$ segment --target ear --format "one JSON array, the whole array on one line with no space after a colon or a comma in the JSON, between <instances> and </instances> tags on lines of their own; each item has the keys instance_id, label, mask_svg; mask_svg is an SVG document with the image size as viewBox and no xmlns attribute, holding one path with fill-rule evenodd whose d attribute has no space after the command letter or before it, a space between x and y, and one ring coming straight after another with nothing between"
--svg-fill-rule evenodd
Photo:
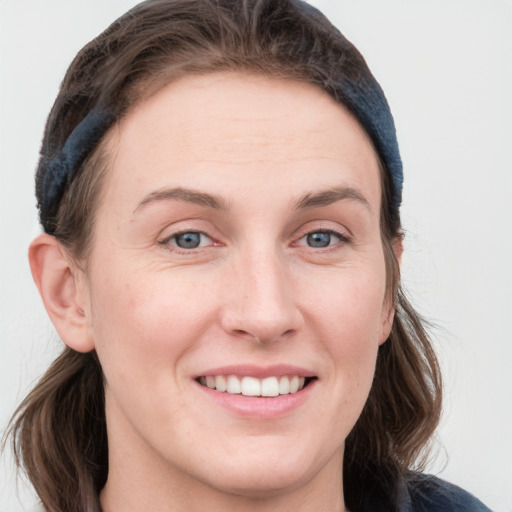
<instances>
[{"instance_id":1,"label":"ear","mask_svg":"<svg viewBox=\"0 0 512 512\"><path fill-rule=\"evenodd\" d=\"M404 249L403 244L403 236L399 236L397 237L396 237L392 244L393 250L394 253L398 263L399 269L401 268L402 262L402 258Z\"/></svg>"},{"instance_id":2,"label":"ear","mask_svg":"<svg viewBox=\"0 0 512 512\"><path fill-rule=\"evenodd\" d=\"M43 233L33 241L29 248L29 262L33 278L40 294L47 312L62 341L71 348L80 352L87 352L94 349L94 344L90 331L87 317L84 312L84 306L87 300L87 288L83 271L78 268L71 257L55 237Z\"/></svg>"},{"instance_id":3,"label":"ear","mask_svg":"<svg viewBox=\"0 0 512 512\"><path fill-rule=\"evenodd\" d=\"M383 306L383 312L381 330L379 338L379 345L383 344L388 338L391 332L395 313L395 304L388 300L386 300ZM401 268L403 251L403 237L397 237L392 244L393 251L398 264L398 271Z\"/></svg>"},{"instance_id":4,"label":"ear","mask_svg":"<svg viewBox=\"0 0 512 512\"><path fill-rule=\"evenodd\" d=\"M389 307L383 306L387 310L383 312L383 320L381 326L381 331L379 337L379 345L382 345L388 338L391 332L392 327L394 318L395 310L393 306Z\"/></svg>"}]
</instances>

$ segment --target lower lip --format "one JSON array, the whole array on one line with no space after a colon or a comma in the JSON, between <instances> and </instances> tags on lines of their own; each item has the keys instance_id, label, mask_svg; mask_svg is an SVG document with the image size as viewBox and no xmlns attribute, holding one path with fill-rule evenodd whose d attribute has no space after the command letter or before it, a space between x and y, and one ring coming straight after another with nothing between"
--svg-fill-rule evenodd
<instances>
[{"instance_id":1,"label":"lower lip","mask_svg":"<svg viewBox=\"0 0 512 512\"><path fill-rule=\"evenodd\" d=\"M299 407L306 401L315 385L317 380L312 380L308 385L298 392L291 394L280 395L276 397L251 397L238 394L230 394L226 392L222 392L211 389L197 382L194 382L206 396L217 404L239 415L253 418L272 419L280 417L290 413Z\"/></svg>"}]
</instances>

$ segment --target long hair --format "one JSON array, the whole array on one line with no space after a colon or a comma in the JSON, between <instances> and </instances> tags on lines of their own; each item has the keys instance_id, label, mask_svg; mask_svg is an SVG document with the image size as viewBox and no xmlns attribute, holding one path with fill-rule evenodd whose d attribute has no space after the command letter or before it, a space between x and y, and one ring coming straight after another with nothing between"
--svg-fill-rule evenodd
<instances>
[{"instance_id":1,"label":"long hair","mask_svg":"<svg viewBox=\"0 0 512 512\"><path fill-rule=\"evenodd\" d=\"M136 104L172 80L187 74L227 70L243 71L311 83L321 88L347 107L343 78L369 72L362 56L320 12L299 0L148 0L131 10L80 51L69 68L47 122L40 160L56 155L77 124L97 105L112 109L119 120ZM395 478L421 466L422 458L438 422L441 408L441 380L438 363L422 320L408 302L400 286L399 270L392 244L402 237L398 208L392 205L390 177L382 163L381 234L386 264L388 297L394 302L396 312L389 339L379 348L374 381L364 410L346 441L343 473L346 505L352 510L361 510L364 491L371 486L384 496L392 495ZM88 512L100 510L99 494L108 476L108 442L106 428L102 369L94 352L83 354L66 348L15 412L9 430L17 463L24 467L47 512ZM54 235L78 259L86 261L94 229L94 219L107 166L108 157L101 142L83 163L48 222ZM40 168L36 181L36 193L41 200L44 168Z\"/></svg>"}]
</instances>

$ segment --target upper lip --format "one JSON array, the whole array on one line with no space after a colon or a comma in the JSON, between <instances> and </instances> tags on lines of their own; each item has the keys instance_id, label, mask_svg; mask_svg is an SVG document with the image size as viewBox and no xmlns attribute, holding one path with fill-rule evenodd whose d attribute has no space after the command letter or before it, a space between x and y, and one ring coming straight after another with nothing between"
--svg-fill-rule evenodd
<instances>
[{"instance_id":1,"label":"upper lip","mask_svg":"<svg viewBox=\"0 0 512 512\"><path fill-rule=\"evenodd\" d=\"M317 375L313 371L293 365L281 364L266 366L261 366L241 364L239 365L232 365L208 369L194 377L197 378L204 376L233 375L242 377L247 376L258 378L289 376L310 377L314 377Z\"/></svg>"}]
</instances>

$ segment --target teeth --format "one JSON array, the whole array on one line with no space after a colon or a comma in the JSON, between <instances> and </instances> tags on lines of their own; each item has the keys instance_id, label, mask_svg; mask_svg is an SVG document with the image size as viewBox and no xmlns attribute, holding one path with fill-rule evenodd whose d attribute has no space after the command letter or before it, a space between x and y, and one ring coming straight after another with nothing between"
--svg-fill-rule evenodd
<instances>
[{"instance_id":1,"label":"teeth","mask_svg":"<svg viewBox=\"0 0 512 512\"><path fill-rule=\"evenodd\" d=\"M274 376L261 379L249 376L240 377L233 375L226 376L221 375L217 376L204 376L199 379L201 384L211 389L215 389L221 392L226 392L230 394L241 394L245 396L258 397L258 396L269 397L274 397L291 393L295 393L303 388L305 384L305 378L296 375L277 377Z\"/></svg>"},{"instance_id":2,"label":"teeth","mask_svg":"<svg viewBox=\"0 0 512 512\"><path fill-rule=\"evenodd\" d=\"M218 391L222 391L223 392L227 390L227 385L226 380L224 376L219 376L215 377L215 387Z\"/></svg>"},{"instance_id":3,"label":"teeth","mask_svg":"<svg viewBox=\"0 0 512 512\"><path fill-rule=\"evenodd\" d=\"M261 396L261 384L259 379L251 377L244 377L241 381L241 394L248 396ZM232 378L238 380L237 376Z\"/></svg>"},{"instance_id":4,"label":"teeth","mask_svg":"<svg viewBox=\"0 0 512 512\"><path fill-rule=\"evenodd\" d=\"M299 377L297 376L293 376L290 380L290 393L294 393L298 391L299 387Z\"/></svg>"},{"instance_id":5,"label":"teeth","mask_svg":"<svg viewBox=\"0 0 512 512\"><path fill-rule=\"evenodd\" d=\"M263 396L270 397L279 396L279 383L277 377L268 377L270 378L263 379L261 385L261 395Z\"/></svg>"},{"instance_id":6,"label":"teeth","mask_svg":"<svg viewBox=\"0 0 512 512\"><path fill-rule=\"evenodd\" d=\"M288 377L282 377L279 382L279 394L286 394L290 393L290 381Z\"/></svg>"},{"instance_id":7,"label":"teeth","mask_svg":"<svg viewBox=\"0 0 512 512\"><path fill-rule=\"evenodd\" d=\"M230 394L240 394L241 392L241 383L238 377L232 375L227 377L227 392Z\"/></svg>"}]
</instances>

